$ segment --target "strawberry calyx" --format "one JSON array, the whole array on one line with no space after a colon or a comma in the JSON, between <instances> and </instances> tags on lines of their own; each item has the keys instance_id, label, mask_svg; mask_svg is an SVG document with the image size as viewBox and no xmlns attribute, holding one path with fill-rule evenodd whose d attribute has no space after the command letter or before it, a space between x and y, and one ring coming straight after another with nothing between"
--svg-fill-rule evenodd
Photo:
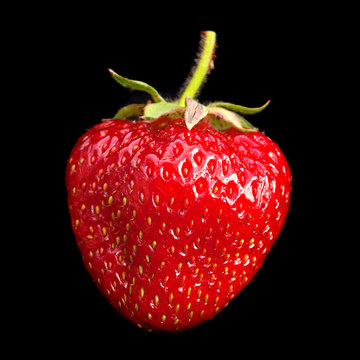
<instances>
[{"instance_id":1,"label":"strawberry calyx","mask_svg":"<svg viewBox=\"0 0 360 360\"><path fill-rule=\"evenodd\" d=\"M178 100L172 101L168 101L163 98L155 88L142 81L127 79L109 68L109 71L114 80L124 87L148 93L151 97L153 102L150 101L146 104L131 104L119 109L112 119L120 119L137 118L153 120L163 116L174 117L182 117L185 121L186 126L190 130L203 119L207 119L210 123L212 127L218 130L223 130L233 126L238 129L245 132L255 131L259 130L246 120L242 115L249 115L258 113L266 108L269 104L270 100L260 107L251 108L226 102L215 102L204 105L195 100L195 98L210 71L214 69L214 63L216 43L216 34L212 31L203 31L201 35L200 49L198 57L195 62L195 66L192 72L192 76L186 81L183 91Z\"/></svg>"}]
</instances>

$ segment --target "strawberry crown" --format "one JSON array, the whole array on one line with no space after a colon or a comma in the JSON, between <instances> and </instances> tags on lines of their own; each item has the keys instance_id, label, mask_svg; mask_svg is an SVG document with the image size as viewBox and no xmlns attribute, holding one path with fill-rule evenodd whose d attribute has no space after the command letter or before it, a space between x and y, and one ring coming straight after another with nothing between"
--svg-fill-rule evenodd
<instances>
[{"instance_id":1,"label":"strawberry crown","mask_svg":"<svg viewBox=\"0 0 360 360\"><path fill-rule=\"evenodd\" d=\"M185 84L184 89L180 97L176 101L168 102L161 96L155 88L141 81L126 78L109 69L111 75L121 86L135 90L144 91L150 95L153 101L146 104L134 104L128 105L119 109L112 119L124 119L134 117L151 120L162 116L177 117L183 117L189 130L206 117L210 120L212 126L219 130L225 129L233 126L242 131L255 131L259 130L249 123L242 115L248 115L258 113L267 107L271 100L268 100L263 106L252 108L225 102L214 102L207 105L200 104L195 98L206 77L214 68L214 63L216 43L216 33L212 31L205 31L201 33L200 50L191 76Z\"/></svg>"}]
</instances>

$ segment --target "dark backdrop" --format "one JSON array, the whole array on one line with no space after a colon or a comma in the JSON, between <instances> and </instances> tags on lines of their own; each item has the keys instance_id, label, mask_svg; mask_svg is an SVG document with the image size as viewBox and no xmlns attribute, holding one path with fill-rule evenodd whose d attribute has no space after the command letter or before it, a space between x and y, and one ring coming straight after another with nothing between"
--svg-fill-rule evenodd
<instances>
[{"instance_id":1,"label":"dark backdrop","mask_svg":"<svg viewBox=\"0 0 360 360\"><path fill-rule=\"evenodd\" d=\"M326 24L318 28L319 15L304 8L276 8L214 7L196 11L191 4L169 5L162 10L156 5L122 5L115 8L100 9L94 8L50 10L30 36L24 31L27 58L35 60L34 68L25 58L21 61L22 69L32 74L28 93L36 92L32 108L38 127L38 139L32 145L36 152L36 174L44 174L35 180L38 187L32 194L36 198L41 195L41 211L32 213L37 234L27 271L35 271L25 297L20 297L20 302L31 319L15 333L23 339L32 333L31 347L37 351L93 353L97 352L105 357L116 355L120 358L126 350L128 355L168 357L168 351L175 356L218 352L224 358L234 350L240 358L247 351L256 356L270 352L289 356L314 350L332 349L337 344L318 334L333 334L334 315L330 316L327 301L331 296L339 274L325 264L326 252L334 234L329 235L328 224L322 220L327 189L320 177L327 164L323 160L331 149L323 147L324 125L330 119L319 116L324 88L331 87L323 61L330 35ZM286 156L293 174L291 206L285 226L263 266L254 279L219 315L195 329L179 334L148 333L127 322L111 307L98 291L84 268L74 238L67 209L64 175L67 159L76 140L89 128L104 118L111 117L122 105L147 100L146 95L124 89L110 78L107 68L111 68L123 76L148 82L167 98L176 96L191 68L197 50L201 30L216 30L217 44L215 67L199 97L200 101L221 100L249 106L259 106L271 98L270 106L260 114L250 117L251 122L278 144ZM35 90L34 84L39 84L40 90ZM43 344L51 345L47 351Z\"/></svg>"}]
</instances>

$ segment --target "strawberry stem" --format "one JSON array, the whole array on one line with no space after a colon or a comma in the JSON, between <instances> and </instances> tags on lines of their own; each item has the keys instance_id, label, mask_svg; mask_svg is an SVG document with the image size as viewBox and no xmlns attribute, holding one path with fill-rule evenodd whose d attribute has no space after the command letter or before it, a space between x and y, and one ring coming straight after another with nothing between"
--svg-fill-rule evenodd
<instances>
[{"instance_id":1,"label":"strawberry stem","mask_svg":"<svg viewBox=\"0 0 360 360\"><path fill-rule=\"evenodd\" d=\"M202 36L200 44L200 48L199 55L196 61L196 65L193 71L193 74L188 81L185 89L179 99L178 104L181 106L185 106L186 98L188 97L193 98L196 94L204 81L206 76L214 67L213 60L216 43L216 36L215 32L211 31L205 31L201 33Z\"/></svg>"}]
</instances>

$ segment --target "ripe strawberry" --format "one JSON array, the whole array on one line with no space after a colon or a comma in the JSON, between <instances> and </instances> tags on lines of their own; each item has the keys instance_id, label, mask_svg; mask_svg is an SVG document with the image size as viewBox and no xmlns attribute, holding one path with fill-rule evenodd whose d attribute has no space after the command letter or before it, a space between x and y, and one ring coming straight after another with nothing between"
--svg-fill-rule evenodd
<instances>
[{"instance_id":1,"label":"ripe strawberry","mask_svg":"<svg viewBox=\"0 0 360 360\"><path fill-rule=\"evenodd\" d=\"M123 316L143 328L173 331L191 328L215 315L248 284L259 269L283 226L289 208L291 185L291 174L287 163L278 146L239 115L233 112L255 113L266 107L251 109L227 103L210 104L206 107L193 100L198 86L189 84L177 103L168 103L148 84L123 78L111 71L114 78L123 85L148 92L156 102L149 105L130 105L120 110L114 118L94 126L79 139L71 154L66 172L69 209L76 238L86 267L100 290ZM200 76L201 82L212 63L215 34L206 31L200 62L208 64L203 73L197 67L193 79ZM124 118L143 114L143 119L135 121Z\"/></svg>"}]
</instances>

